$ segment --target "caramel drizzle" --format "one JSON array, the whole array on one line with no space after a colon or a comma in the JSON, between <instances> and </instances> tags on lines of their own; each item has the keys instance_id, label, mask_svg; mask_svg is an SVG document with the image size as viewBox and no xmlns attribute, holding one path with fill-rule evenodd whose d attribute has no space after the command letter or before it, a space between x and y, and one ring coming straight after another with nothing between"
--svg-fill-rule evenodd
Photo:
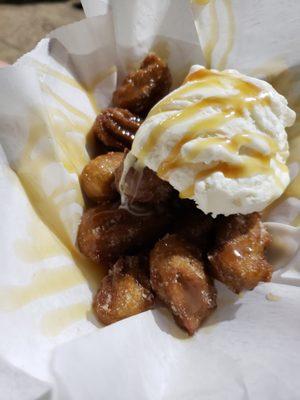
<instances>
[{"instance_id":1,"label":"caramel drizzle","mask_svg":"<svg viewBox=\"0 0 300 400\"><path fill-rule=\"evenodd\" d=\"M183 99L185 94L191 94L193 90L198 90L204 87L217 86L223 87L227 84L231 84L236 93L227 97L218 97L214 96L200 100L200 101L180 110L175 114L155 127L149 135L138 157L142 161L158 143L161 136L170 128L180 123L188 121L207 107L216 107L216 113L191 125L178 143L174 146L166 160L159 167L157 173L162 179L166 179L172 170L192 162L195 157L210 146L216 144L223 146L229 151L237 154L242 146L250 144L255 136L268 144L270 150L267 156L251 149L250 154L240 156L243 162L235 165L222 162L208 165L203 163L203 169L195 176L195 183L200 180L215 172L221 172L228 178L240 178L252 176L258 174L269 174L273 172L270 162L278 150L276 143L273 139L263 134L255 134L251 132L246 132L236 135L232 138L216 136L218 131L227 122L235 118L243 116L245 110L251 111L257 105L270 105L270 100L267 93L251 83L242 80L229 74L205 69L201 69L187 76L184 86L157 104L150 113L149 117L164 111L170 111L169 105L175 100ZM181 151L183 145L199 137L200 135L205 140L196 142L188 155L182 156ZM180 195L184 198L194 196L195 185L184 190ZM287 168L284 164L277 161L278 166L283 169ZM280 185L279 179L276 184Z\"/></svg>"},{"instance_id":2,"label":"caramel drizzle","mask_svg":"<svg viewBox=\"0 0 300 400\"><path fill-rule=\"evenodd\" d=\"M60 96L51 89L47 84L43 83L41 83L41 87L44 93L46 93L50 96L59 104L64 108L66 109L75 116L79 118L80 120L84 121L88 124L90 124L92 120L92 118L83 112L66 101Z\"/></svg>"},{"instance_id":3,"label":"caramel drizzle","mask_svg":"<svg viewBox=\"0 0 300 400\"><path fill-rule=\"evenodd\" d=\"M96 103L96 98L95 100L94 92L97 86L102 82L110 75L116 72L116 68L117 67L113 66L106 71L97 75L90 84L90 85L86 87L84 86L70 74L69 75L61 72L53 68L34 59L31 59L32 63L36 66L40 74L44 74L46 76L50 76L55 78L59 81L78 90L87 97L92 108L95 114L99 113L100 110Z\"/></svg>"},{"instance_id":4,"label":"caramel drizzle","mask_svg":"<svg viewBox=\"0 0 300 400\"><path fill-rule=\"evenodd\" d=\"M192 0L192 3L199 5L205 5L209 3L211 1L209 0Z\"/></svg>"},{"instance_id":5,"label":"caramel drizzle","mask_svg":"<svg viewBox=\"0 0 300 400\"><path fill-rule=\"evenodd\" d=\"M44 173L46 167L53 163L61 164L71 174L79 174L89 160L84 144L86 136L93 122L94 114L92 108L88 115L67 102L52 89L51 84L47 85L43 75L48 75L69 86L79 91L81 95L87 96L95 112L97 111L94 93L96 85L112 73L113 69L95 79L88 88L85 88L73 78L35 60L31 60L37 66L40 77L40 83L43 93L52 98L55 105L47 108L47 115L42 114L44 110L32 108L28 136L23 152L13 166L16 175L11 171L13 182L22 186L32 207L33 218L28 225L28 233L25 239L18 239L15 243L15 254L25 262L34 263L49 260L49 268L43 266L32 275L31 281L23 285L9 285L0 287L0 310L13 311L26 306L35 301L49 296L53 296L80 285L88 284L94 292L98 286L100 281L106 272L103 267L95 264L81 255L73 243L72 236L81 215L80 208L83 204L80 188L76 180L66 175L67 179L53 189L50 194L46 193L43 187ZM75 322L86 317L86 313L89 308L89 303L79 303L51 311L42 317L42 330L44 334L52 336L58 334L64 329ZM51 269L51 258L55 258L62 256L70 261ZM45 149L39 145L44 143L47 137L53 139L53 144ZM74 204L78 205L78 210L67 209ZM75 136L68 133L75 133Z\"/></svg>"}]
</instances>

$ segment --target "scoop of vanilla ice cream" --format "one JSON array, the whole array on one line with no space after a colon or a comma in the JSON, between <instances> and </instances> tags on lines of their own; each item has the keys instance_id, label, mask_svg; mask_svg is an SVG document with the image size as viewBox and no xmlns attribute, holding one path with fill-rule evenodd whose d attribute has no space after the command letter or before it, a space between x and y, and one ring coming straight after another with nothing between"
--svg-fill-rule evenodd
<instances>
[{"instance_id":1,"label":"scoop of vanilla ice cream","mask_svg":"<svg viewBox=\"0 0 300 400\"><path fill-rule=\"evenodd\" d=\"M244 75L234 70L219 71L209 70L197 65L193 67L182 85L159 102L152 110L136 134L128 160L137 160L139 166L147 166L158 174L162 179L167 181L180 193L180 197L194 200L198 208L207 213L228 215L239 213L245 214L262 210L282 194L289 182L289 174L286 162L289 154L287 136L285 128L292 125L295 119L295 113L288 107L286 99L275 91L267 82Z\"/></svg>"}]
</instances>

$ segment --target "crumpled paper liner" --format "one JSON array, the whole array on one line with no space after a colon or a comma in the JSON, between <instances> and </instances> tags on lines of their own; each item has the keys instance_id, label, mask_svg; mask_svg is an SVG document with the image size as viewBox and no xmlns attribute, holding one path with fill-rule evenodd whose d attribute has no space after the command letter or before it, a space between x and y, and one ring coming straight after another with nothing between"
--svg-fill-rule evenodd
<instances>
[{"instance_id":1,"label":"crumpled paper liner","mask_svg":"<svg viewBox=\"0 0 300 400\"><path fill-rule=\"evenodd\" d=\"M90 310L92 293L97 287L104 270L84 260L74 246L77 227L82 211L83 202L77 176L88 161L93 144L88 132L97 112L108 105L117 82L152 49L168 61L174 78L174 86L178 85L192 64L205 64L194 25L189 2L181 0L118 0L102 2L94 0L82 2L90 18L54 31L14 65L0 71L1 92L0 97L1 191L2 205L0 209L2 262L0 280L0 354L10 363L36 378L51 382L53 390L51 396L44 388L44 396L58 399L137 398L141 399L248 398L281 399L298 397L299 389L297 376L300 322L298 314L300 274L297 251L299 244L299 219L298 179L299 151L298 121L289 133L291 152L290 163L293 180L284 197L268 210L267 218L284 256L280 261L273 280L281 284L264 284L240 298L228 292L222 285L218 285L219 308L194 338L188 339L174 324L171 318L160 311L148 312L100 330ZM276 7L268 0L255 2L255 6L234 0L195 0L192 5L206 62L214 66L234 67L244 72L269 78L280 92L288 97L292 109L299 110L299 93L296 43L300 5L294 0L276 3ZM9 367L4 374L10 381ZM1 395L8 397L1 384ZM31 398L41 398L40 392Z\"/></svg>"}]
</instances>

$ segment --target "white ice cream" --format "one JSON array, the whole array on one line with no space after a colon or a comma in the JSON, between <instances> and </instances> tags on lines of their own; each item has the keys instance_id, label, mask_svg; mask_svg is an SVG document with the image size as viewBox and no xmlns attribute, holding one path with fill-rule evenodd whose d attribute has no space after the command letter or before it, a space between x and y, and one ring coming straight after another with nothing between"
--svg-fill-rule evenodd
<instances>
[{"instance_id":1,"label":"white ice cream","mask_svg":"<svg viewBox=\"0 0 300 400\"><path fill-rule=\"evenodd\" d=\"M243 75L234 70L219 71L206 69L200 66L193 66L183 85L168 95L154 107L136 134L129 159L135 156L139 163L152 169L163 179L167 181L179 192L181 197L193 199L199 208L206 213L229 215L239 213L245 214L263 209L282 194L289 182L289 175L286 161L289 153L285 127L291 126L295 119L295 113L288 107L286 99L277 93L271 85L263 81Z\"/></svg>"}]
</instances>

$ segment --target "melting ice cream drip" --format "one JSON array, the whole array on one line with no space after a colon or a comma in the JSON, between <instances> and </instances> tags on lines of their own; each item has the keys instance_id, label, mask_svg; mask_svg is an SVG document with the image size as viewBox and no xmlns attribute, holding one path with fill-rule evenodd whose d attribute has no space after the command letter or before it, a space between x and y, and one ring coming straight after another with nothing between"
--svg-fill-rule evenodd
<instances>
[{"instance_id":1,"label":"melting ice cream drip","mask_svg":"<svg viewBox=\"0 0 300 400\"><path fill-rule=\"evenodd\" d=\"M135 203L134 201L137 195L141 181L143 177L144 169L145 167L141 165L138 161L136 157L129 152L124 160L123 170L119 185L119 189L121 197L121 203L120 208L129 211L132 215L143 216L151 214L150 210L142 206ZM126 194L126 180L128 173L131 168L133 168L135 172L134 177L134 191L134 195L129 200Z\"/></svg>"}]
</instances>

